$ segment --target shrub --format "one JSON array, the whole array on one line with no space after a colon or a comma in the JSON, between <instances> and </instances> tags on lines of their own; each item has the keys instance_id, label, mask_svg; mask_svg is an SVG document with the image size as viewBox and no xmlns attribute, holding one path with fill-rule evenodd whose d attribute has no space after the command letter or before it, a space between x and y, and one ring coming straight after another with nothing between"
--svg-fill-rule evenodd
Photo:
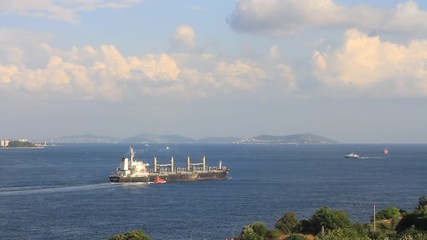
<instances>
[{"instance_id":1,"label":"shrub","mask_svg":"<svg viewBox=\"0 0 427 240\"><path fill-rule=\"evenodd\" d=\"M307 240L307 239L304 235L298 234L294 234L290 235L290 236L285 239L287 240Z\"/></svg>"},{"instance_id":2,"label":"shrub","mask_svg":"<svg viewBox=\"0 0 427 240\"><path fill-rule=\"evenodd\" d=\"M327 231L323 234L318 235L315 240L369 240L371 239L367 236L360 236L355 230L346 228L344 229L338 228L340 229L335 229L328 231Z\"/></svg>"},{"instance_id":3,"label":"shrub","mask_svg":"<svg viewBox=\"0 0 427 240\"><path fill-rule=\"evenodd\" d=\"M272 240L276 240L280 238L282 234L282 232L280 230L276 229L268 229L266 235L266 239Z\"/></svg>"},{"instance_id":4,"label":"shrub","mask_svg":"<svg viewBox=\"0 0 427 240\"><path fill-rule=\"evenodd\" d=\"M337 210L334 210L328 207L322 207L307 221L301 223L304 228L307 228L303 230L316 235L321 231L322 225L325 230L332 230L342 228L347 228L351 227L351 222L345 212Z\"/></svg>"},{"instance_id":5,"label":"shrub","mask_svg":"<svg viewBox=\"0 0 427 240\"><path fill-rule=\"evenodd\" d=\"M250 226L244 226L241 233L239 237L239 239L244 240L262 240L265 238L261 236L260 236L255 232L253 227L251 226L253 225L248 225Z\"/></svg>"},{"instance_id":6,"label":"shrub","mask_svg":"<svg viewBox=\"0 0 427 240\"><path fill-rule=\"evenodd\" d=\"M265 224L261 222L254 222L251 226L254 231L258 236L265 237L267 232L267 228Z\"/></svg>"},{"instance_id":7,"label":"shrub","mask_svg":"<svg viewBox=\"0 0 427 240\"><path fill-rule=\"evenodd\" d=\"M294 233L299 231L299 223L295 213L293 212L286 212L280 219L276 221L275 226L276 229L278 229L284 233L289 234Z\"/></svg>"},{"instance_id":8,"label":"shrub","mask_svg":"<svg viewBox=\"0 0 427 240\"><path fill-rule=\"evenodd\" d=\"M390 206L392 207L389 207L382 209L377 213L376 214L376 220L397 219L396 218L400 216L400 209L396 207Z\"/></svg>"},{"instance_id":9,"label":"shrub","mask_svg":"<svg viewBox=\"0 0 427 240\"><path fill-rule=\"evenodd\" d=\"M125 233L113 235L113 236L108 239L110 240L151 240L151 238L145 235L143 231L141 230L135 230Z\"/></svg>"}]
</instances>

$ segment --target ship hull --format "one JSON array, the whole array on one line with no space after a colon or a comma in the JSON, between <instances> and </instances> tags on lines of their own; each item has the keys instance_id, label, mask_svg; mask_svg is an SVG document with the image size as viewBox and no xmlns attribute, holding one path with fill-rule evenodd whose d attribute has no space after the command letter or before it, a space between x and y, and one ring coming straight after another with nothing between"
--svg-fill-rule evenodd
<instances>
[{"instance_id":1,"label":"ship hull","mask_svg":"<svg viewBox=\"0 0 427 240\"><path fill-rule=\"evenodd\" d=\"M146 183L154 182L157 177L164 179L167 183L174 182L189 182L193 181L214 180L223 180L227 179L228 172L220 171L216 172L187 172L165 173L151 173L147 176L141 177L130 177L110 176L110 182L122 183L143 182L148 182Z\"/></svg>"}]
</instances>

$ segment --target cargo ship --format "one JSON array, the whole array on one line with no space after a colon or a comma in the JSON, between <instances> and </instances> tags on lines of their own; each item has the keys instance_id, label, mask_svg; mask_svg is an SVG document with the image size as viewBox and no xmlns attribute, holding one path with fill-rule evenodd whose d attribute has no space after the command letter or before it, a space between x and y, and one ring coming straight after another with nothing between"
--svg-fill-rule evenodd
<instances>
[{"instance_id":1,"label":"cargo ship","mask_svg":"<svg viewBox=\"0 0 427 240\"><path fill-rule=\"evenodd\" d=\"M122 157L119 167L117 168L109 178L110 182L120 183L129 182L163 183L176 182L183 182L207 180L226 180L229 173L229 168L222 165L222 161L220 161L218 166L210 167L206 165L206 159L203 155L202 162L192 163L189 156L187 156L187 163L185 167L175 167L173 156L168 164L162 164L158 163L157 157L154 157L153 162L153 168L149 169L149 164L143 161L135 159L135 152L131 146L130 151L130 157Z\"/></svg>"}]
</instances>

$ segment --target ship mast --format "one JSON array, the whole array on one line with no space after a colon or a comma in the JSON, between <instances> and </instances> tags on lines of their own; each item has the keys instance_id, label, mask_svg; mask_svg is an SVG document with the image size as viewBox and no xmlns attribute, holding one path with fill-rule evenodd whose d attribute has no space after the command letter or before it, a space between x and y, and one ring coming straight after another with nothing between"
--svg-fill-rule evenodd
<instances>
[{"instance_id":1,"label":"ship mast","mask_svg":"<svg viewBox=\"0 0 427 240\"><path fill-rule=\"evenodd\" d=\"M130 161L133 162L134 162L135 151L134 151L132 147L130 147Z\"/></svg>"}]
</instances>

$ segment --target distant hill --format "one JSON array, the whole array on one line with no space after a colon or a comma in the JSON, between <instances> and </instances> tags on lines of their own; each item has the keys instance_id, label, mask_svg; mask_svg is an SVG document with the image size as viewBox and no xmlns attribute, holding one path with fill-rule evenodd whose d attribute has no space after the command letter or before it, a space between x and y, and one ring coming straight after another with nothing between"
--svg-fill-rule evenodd
<instances>
[{"instance_id":1,"label":"distant hill","mask_svg":"<svg viewBox=\"0 0 427 240\"><path fill-rule=\"evenodd\" d=\"M67 136L55 138L48 139L47 142L52 143L117 143L121 141L120 139L108 136L88 135L75 135L73 136Z\"/></svg>"},{"instance_id":2,"label":"distant hill","mask_svg":"<svg viewBox=\"0 0 427 240\"><path fill-rule=\"evenodd\" d=\"M197 139L190 138L178 135L167 135L145 134L141 134L127 138L121 139L108 136L86 135L69 136L57 138L49 139L48 142L53 143L184 143L188 144L201 143L225 143L248 144L328 144L337 143L339 142L309 133L299 134L283 136L263 135L248 138L230 137L209 137Z\"/></svg>"},{"instance_id":3,"label":"distant hill","mask_svg":"<svg viewBox=\"0 0 427 240\"><path fill-rule=\"evenodd\" d=\"M198 141L195 139L177 135L165 135L145 134L141 134L128 138L122 139L122 141L120 142L127 143L194 143Z\"/></svg>"},{"instance_id":4,"label":"distant hill","mask_svg":"<svg viewBox=\"0 0 427 240\"><path fill-rule=\"evenodd\" d=\"M337 141L309 133L305 133L303 134L299 134L283 136L263 135L262 135L255 137L244 139L239 143L265 143L274 144L272 143L279 144L329 144L338 143Z\"/></svg>"},{"instance_id":5,"label":"distant hill","mask_svg":"<svg viewBox=\"0 0 427 240\"><path fill-rule=\"evenodd\" d=\"M209 137L205 138L201 138L197 140L197 142L202 143L237 143L241 141L242 139L243 138L235 137Z\"/></svg>"}]
</instances>

